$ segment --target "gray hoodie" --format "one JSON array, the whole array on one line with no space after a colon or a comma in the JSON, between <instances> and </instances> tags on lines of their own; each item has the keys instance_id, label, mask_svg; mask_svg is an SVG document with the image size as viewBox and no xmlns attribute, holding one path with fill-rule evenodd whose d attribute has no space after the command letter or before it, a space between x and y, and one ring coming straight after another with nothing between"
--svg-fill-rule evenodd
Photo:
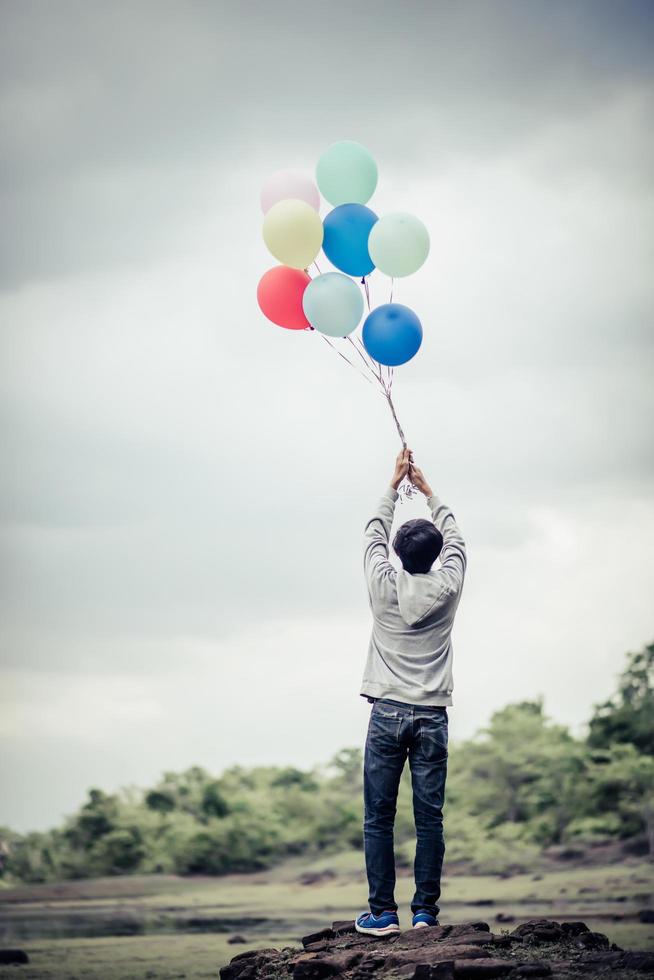
<instances>
[{"instance_id":1,"label":"gray hoodie","mask_svg":"<svg viewBox=\"0 0 654 980\"><path fill-rule=\"evenodd\" d=\"M398 493L390 484L364 531L364 569L373 619L373 627L360 692L361 696L372 698L384 697L420 705L451 705L453 687L451 630L461 594L466 567L465 545L451 510L435 495L427 499L433 521L442 534L444 542L439 561L441 566L423 574L410 574L401 568L397 571L388 559L389 539Z\"/></svg>"}]
</instances>

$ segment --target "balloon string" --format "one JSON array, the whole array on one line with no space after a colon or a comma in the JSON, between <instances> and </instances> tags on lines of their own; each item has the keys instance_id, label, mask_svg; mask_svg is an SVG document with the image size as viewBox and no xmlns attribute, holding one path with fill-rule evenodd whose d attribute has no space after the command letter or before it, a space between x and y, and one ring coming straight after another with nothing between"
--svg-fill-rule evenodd
<instances>
[{"instance_id":1,"label":"balloon string","mask_svg":"<svg viewBox=\"0 0 654 980\"><path fill-rule=\"evenodd\" d=\"M355 338L356 343L361 351L363 356L364 352L370 361L370 369L376 378L385 389L380 364L374 360L364 347L362 347L360 342L356 336Z\"/></svg>"},{"instance_id":2,"label":"balloon string","mask_svg":"<svg viewBox=\"0 0 654 980\"><path fill-rule=\"evenodd\" d=\"M382 372L382 365L370 358L373 364L378 364L379 372L374 374L375 379L381 386L381 393L385 396L391 411L403 448L406 448L406 439L395 409L391 394L391 390L393 379L393 367L386 366L388 374L388 384L384 383ZM409 469L409 474L398 487L399 500L402 504L405 498L411 500L419 491L411 479ZM359 373L378 391L380 390L366 373L354 364L330 342L326 335L320 333L326 343L353 368ZM364 357L365 348L361 348L358 342L358 338L352 339L348 334L346 338L359 353L366 365ZM312 326L304 329L316 330Z\"/></svg>"},{"instance_id":3,"label":"balloon string","mask_svg":"<svg viewBox=\"0 0 654 980\"><path fill-rule=\"evenodd\" d=\"M393 299L394 282L394 278L391 278L391 286L390 297L389 302L392 303Z\"/></svg>"},{"instance_id":4,"label":"balloon string","mask_svg":"<svg viewBox=\"0 0 654 980\"><path fill-rule=\"evenodd\" d=\"M406 441L405 436L396 413L393 401L390 392L386 392L386 397L394 419L403 447L406 449Z\"/></svg>"},{"instance_id":5,"label":"balloon string","mask_svg":"<svg viewBox=\"0 0 654 980\"><path fill-rule=\"evenodd\" d=\"M370 302L369 286L365 276L362 276L361 283L364 287L368 309L369 313L371 309Z\"/></svg>"},{"instance_id":6,"label":"balloon string","mask_svg":"<svg viewBox=\"0 0 654 980\"><path fill-rule=\"evenodd\" d=\"M347 338L358 353L366 366L374 375L377 378L374 365L375 363L356 337L352 338L349 334Z\"/></svg>"},{"instance_id":7,"label":"balloon string","mask_svg":"<svg viewBox=\"0 0 654 980\"><path fill-rule=\"evenodd\" d=\"M401 498L403 496L409 499L413 498L419 491L413 482L410 475L410 467L409 472L398 488L398 492ZM406 439L398 418L396 412L389 388L386 392L386 397L390 408L404 449L407 449Z\"/></svg>"},{"instance_id":8,"label":"balloon string","mask_svg":"<svg viewBox=\"0 0 654 980\"><path fill-rule=\"evenodd\" d=\"M315 265L316 269L317 269L319 274L321 274L321 271L316 261L314 259L313 265Z\"/></svg>"},{"instance_id":9,"label":"balloon string","mask_svg":"<svg viewBox=\"0 0 654 980\"><path fill-rule=\"evenodd\" d=\"M374 386L374 382L362 371L345 356L336 346L332 344L329 340L324 334L320 333L320 335L325 341L340 356L352 367L362 375L365 379L367 381Z\"/></svg>"}]
</instances>

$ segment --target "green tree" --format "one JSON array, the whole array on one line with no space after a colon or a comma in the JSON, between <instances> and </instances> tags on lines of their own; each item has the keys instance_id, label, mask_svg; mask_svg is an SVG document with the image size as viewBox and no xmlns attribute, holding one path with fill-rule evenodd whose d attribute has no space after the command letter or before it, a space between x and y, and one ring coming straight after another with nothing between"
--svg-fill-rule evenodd
<instances>
[{"instance_id":1,"label":"green tree","mask_svg":"<svg viewBox=\"0 0 654 980\"><path fill-rule=\"evenodd\" d=\"M94 845L91 856L91 862L96 873L104 875L115 875L128 873L137 870L145 854L145 848L140 830L136 827L113 830L101 837Z\"/></svg>"},{"instance_id":2,"label":"green tree","mask_svg":"<svg viewBox=\"0 0 654 980\"><path fill-rule=\"evenodd\" d=\"M585 761L583 745L578 744L565 727L551 723L544 714L542 700L511 705L494 713L487 728L482 730L479 737L460 747L450 800L471 814L480 816L489 831L506 823L523 825L523 838L545 845L560 842L566 825L578 807L583 794Z\"/></svg>"},{"instance_id":3,"label":"green tree","mask_svg":"<svg viewBox=\"0 0 654 980\"><path fill-rule=\"evenodd\" d=\"M163 813L169 813L175 809L176 802L172 792L155 789L148 792L145 797L145 803L148 808L156 812Z\"/></svg>"},{"instance_id":4,"label":"green tree","mask_svg":"<svg viewBox=\"0 0 654 980\"><path fill-rule=\"evenodd\" d=\"M229 812L229 806L222 792L220 783L215 779L205 785L202 795L201 806L201 812L207 817L214 817L221 818L226 816Z\"/></svg>"},{"instance_id":5,"label":"green tree","mask_svg":"<svg viewBox=\"0 0 654 980\"><path fill-rule=\"evenodd\" d=\"M117 796L105 794L102 790L95 788L89 791L89 800L81 809L78 815L72 819L66 831L66 835L70 843L76 848L91 849L98 840L115 829L119 811L119 800Z\"/></svg>"},{"instance_id":6,"label":"green tree","mask_svg":"<svg viewBox=\"0 0 654 980\"><path fill-rule=\"evenodd\" d=\"M640 753L632 743L614 745L604 752L596 752L589 770L590 800L589 815L608 815L614 819L619 837L625 839L645 833L650 856L654 857L654 757Z\"/></svg>"},{"instance_id":7,"label":"green tree","mask_svg":"<svg viewBox=\"0 0 654 980\"><path fill-rule=\"evenodd\" d=\"M604 703L597 705L589 724L588 744L594 748L610 748L616 743L631 743L640 751L654 757L654 642L635 653L629 653L627 666L620 676L616 694Z\"/></svg>"}]
</instances>

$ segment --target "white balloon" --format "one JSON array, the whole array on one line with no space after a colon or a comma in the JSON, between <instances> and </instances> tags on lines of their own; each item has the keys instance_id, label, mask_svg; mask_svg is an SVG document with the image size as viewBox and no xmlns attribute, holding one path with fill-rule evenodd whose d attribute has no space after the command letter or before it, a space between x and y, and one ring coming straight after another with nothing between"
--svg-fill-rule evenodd
<instances>
[{"instance_id":1,"label":"white balloon","mask_svg":"<svg viewBox=\"0 0 654 980\"><path fill-rule=\"evenodd\" d=\"M269 176L263 186L261 193L261 205L264 215L276 203L282 200L293 198L303 200L318 212L320 205L320 194L314 181L308 177L288 170L279 170Z\"/></svg>"}]
</instances>

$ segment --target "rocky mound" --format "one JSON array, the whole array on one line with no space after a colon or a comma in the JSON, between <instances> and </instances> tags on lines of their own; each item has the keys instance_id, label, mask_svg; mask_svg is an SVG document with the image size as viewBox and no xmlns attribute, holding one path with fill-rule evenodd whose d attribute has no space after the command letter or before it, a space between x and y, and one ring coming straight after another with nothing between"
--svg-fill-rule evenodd
<instances>
[{"instance_id":1,"label":"rocky mound","mask_svg":"<svg viewBox=\"0 0 654 980\"><path fill-rule=\"evenodd\" d=\"M497 977L518 978L545 977L564 980L576 977L607 977L633 980L654 973L654 954L624 951L610 942L604 934L590 931L583 922L560 922L544 919L531 919L509 932L492 933L487 923L479 921L406 930L384 938L366 936L355 932L353 920L334 922L332 926L301 939L303 949L288 947L279 950L272 948L246 951L239 954L220 970L221 980L288 980L289 974L296 980L320 980L339 976L346 980L479 980Z\"/></svg>"}]
</instances>

